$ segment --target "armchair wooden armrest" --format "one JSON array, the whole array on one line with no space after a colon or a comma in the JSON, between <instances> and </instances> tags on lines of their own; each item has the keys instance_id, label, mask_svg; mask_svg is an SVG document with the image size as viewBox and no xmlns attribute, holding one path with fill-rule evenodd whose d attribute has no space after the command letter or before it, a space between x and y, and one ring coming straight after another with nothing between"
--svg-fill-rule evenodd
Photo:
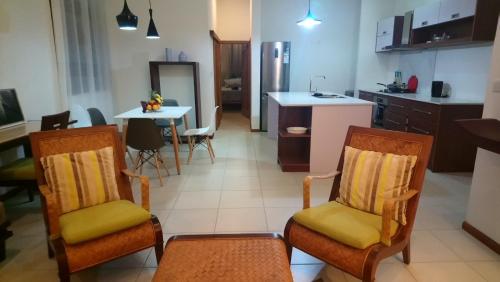
<instances>
[{"instance_id":1,"label":"armchair wooden armrest","mask_svg":"<svg viewBox=\"0 0 500 282\"><path fill-rule=\"evenodd\" d=\"M340 174L342 173L337 171L336 171L326 175L316 176L306 176L303 181L303 209L306 209L310 207L310 192L311 184L313 179L331 179L335 177Z\"/></svg>"},{"instance_id":2,"label":"armchair wooden armrest","mask_svg":"<svg viewBox=\"0 0 500 282\"><path fill-rule=\"evenodd\" d=\"M141 183L141 202L142 206L145 210L150 211L149 190L149 178L146 176L137 175L128 170L124 169L126 170L122 170L122 173L126 175L131 178L139 178L139 179Z\"/></svg>"},{"instance_id":3,"label":"armchair wooden armrest","mask_svg":"<svg viewBox=\"0 0 500 282\"><path fill-rule=\"evenodd\" d=\"M383 204L382 217L382 230L381 241L384 245L391 246L391 222L394 209L396 203L399 202L407 201L419 193L419 191L411 189L404 194L398 197L386 199Z\"/></svg>"},{"instance_id":4,"label":"armchair wooden armrest","mask_svg":"<svg viewBox=\"0 0 500 282\"><path fill-rule=\"evenodd\" d=\"M52 193L47 185L40 185L39 188L40 192L44 198L47 212L48 222L49 227L50 239L56 239L60 237L59 218L60 214L61 214L59 205L55 193Z\"/></svg>"}]
</instances>

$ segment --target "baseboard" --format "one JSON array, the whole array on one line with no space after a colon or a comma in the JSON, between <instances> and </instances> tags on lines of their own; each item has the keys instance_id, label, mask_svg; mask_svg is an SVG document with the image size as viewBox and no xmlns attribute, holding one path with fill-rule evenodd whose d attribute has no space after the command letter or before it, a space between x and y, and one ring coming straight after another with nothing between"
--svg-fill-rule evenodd
<instances>
[{"instance_id":1,"label":"baseboard","mask_svg":"<svg viewBox=\"0 0 500 282\"><path fill-rule=\"evenodd\" d=\"M500 244L467 222L465 220L462 225L463 230L465 231L478 240L495 252L500 255Z\"/></svg>"}]
</instances>

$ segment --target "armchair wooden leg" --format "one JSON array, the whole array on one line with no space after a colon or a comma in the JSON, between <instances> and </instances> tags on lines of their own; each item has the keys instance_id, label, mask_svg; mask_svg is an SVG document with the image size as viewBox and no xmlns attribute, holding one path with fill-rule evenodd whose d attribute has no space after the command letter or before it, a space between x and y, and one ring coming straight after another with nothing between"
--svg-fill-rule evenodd
<instances>
[{"instance_id":1,"label":"armchair wooden leg","mask_svg":"<svg viewBox=\"0 0 500 282\"><path fill-rule=\"evenodd\" d=\"M47 235L47 238L46 243L47 241L48 256L50 259L54 258L54 252L52 248L50 242L50 240Z\"/></svg>"},{"instance_id":2,"label":"armchair wooden leg","mask_svg":"<svg viewBox=\"0 0 500 282\"><path fill-rule=\"evenodd\" d=\"M54 253L55 253L58 266L58 272L59 280L62 282L70 282L70 275L68 263L66 254L62 241L62 239L56 239L51 242L54 249Z\"/></svg>"},{"instance_id":3,"label":"armchair wooden leg","mask_svg":"<svg viewBox=\"0 0 500 282\"><path fill-rule=\"evenodd\" d=\"M411 259L411 255L410 242L408 242L407 246L403 249L402 254L403 252L403 262L406 264L410 264Z\"/></svg>"}]
</instances>

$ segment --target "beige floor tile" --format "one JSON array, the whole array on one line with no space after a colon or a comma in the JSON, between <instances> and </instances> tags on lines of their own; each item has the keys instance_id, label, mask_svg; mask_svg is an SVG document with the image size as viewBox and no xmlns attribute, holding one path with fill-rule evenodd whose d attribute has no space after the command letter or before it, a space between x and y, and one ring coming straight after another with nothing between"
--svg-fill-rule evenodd
<instances>
[{"instance_id":1,"label":"beige floor tile","mask_svg":"<svg viewBox=\"0 0 500 282\"><path fill-rule=\"evenodd\" d=\"M268 226L268 230L270 231L274 231L279 230L283 231L287 222L293 215L293 214L301 209L297 207L288 208L284 207L286 208L265 208L266 215Z\"/></svg>"},{"instance_id":2,"label":"beige floor tile","mask_svg":"<svg viewBox=\"0 0 500 282\"><path fill-rule=\"evenodd\" d=\"M455 253L442 242L434 236L428 231L413 231L411 242L412 262L448 262L459 261L460 259Z\"/></svg>"},{"instance_id":3,"label":"beige floor tile","mask_svg":"<svg viewBox=\"0 0 500 282\"><path fill-rule=\"evenodd\" d=\"M192 209L213 208L218 208L219 204L220 195L220 191L186 191L180 193L176 203L175 204L174 209Z\"/></svg>"},{"instance_id":4,"label":"beige floor tile","mask_svg":"<svg viewBox=\"0 0 500 282\"><path fill-rule=\"evenodd\" d=\"M260 190L260 184L259 177L255 176L233 176L225 175L223 183L223 190Z\"/></svg>"},{"instance_id":5,"label":"beige floor tile","mask_svg":"<svg viewBox=\"0 0 500 282\"><path fill-rule=\"evenodd\" d=\"M265 216L264 208L242 208L240 209L219 209L216 227L216 232L267 232L267 226Z\"/></svg>"},{"instance_id":6,"label":"beige floor tile","mask_svg":"<svg viewBox=\"0 0 500 282\"><path fill-rule=\"evenodd\" d=\"M286 189L272 190L263 190L264 204L265 207L294 207L298 208L302 207L303 203L302 196L302 190L295 187L290 187Z\"/></svg>"},{"instance_id":7,"label":"beige floor tile","mask_svg":"<svg viewBox=\"0 0 500 282\"><path fill-rule=\"evenodd\" d=\"M404 264L397 264L382 264L377 268L376 277L376 281L393 282L415 282L417 281L410 271L406 268ZM350 282L355 282L362 281L358 279L347 273L344 273L347 281Z\"/></svg>"},{"instance_id":8,"label":"beige floor tile","mask_svg":"<svg viewBox=\"0 0 500 282\"><path fill-rule=\"evenodd\" d=\"M483 244L468 234L461 230L452 230L448 231L432 231L432 234L440 240L447 246L457 254L465 261L495 260L500 260L500 256L488 248Z\"/></svg>"},{"instance_id":9,"label":"beige floor tile","mask_svg":"<svg viewBox=\"0 0 500 282\"><path fill-rule=\"evenodd\" d=\"M132 268L112 269L108 269L100 267L97 267L72 275L71 280L72 282L74 280L74 276L76 281L83 281L112 282L132 282L136 281L139 275L142 271L142 268Z\"/></svg>"},{"instance_id":10,"label":"beige floor tile","mask_svg":"<svg viewBox=\"0 0 500 282\"><path fill-rule=\"evenodd\" d=\"M191 209L187 210L172 210L167 219L162 227L164 232L175 233L209 233L214 232L217 216L217 209Z\"/></svg>"},{"instance_id":11,"label":"beige floor tile","mask_svg":"<svg viewBox=\"0 0 500 282\"><path fill-rule=\"evenodd\" d=\"M292 254L291 264L295 265L296 264L300 265L309 264L322 264L324 263L320 260L298 249L294 248L293 247Z\"/></svg>"},{"instance_id":12,"label":"beige floor tile","mask_svg":"<svg viewBox=\"0 0 500 282\"><path fill-rule=\"evenodd\" d=\"M186 181L183 185L184 186L189 186L187 187L196 186L210 186L221 189L224 177L224 172L213 174L208 176L200 175L191 175Z\"/></svg>"},{"instance_id":13,"label":"beige floor tile","mask_svg":"<svg viewBox=\"0 0 500 282\"><path fill-rule=\"evenodd\" d=\"M141 272L137 278L136 282L151 282L156 271L156 268L143 268Z\"/></svg>"},{"instance_id":14,"label":"beige floor tile","mask_svg":"<svg viewBox=\"0 0 500 282\"><path fill-rule=\"evenodd\" d=\"M468 262L467 264L483 277L485 279L489 282L499 282L500 280L500 262L496 261L497 262Z\"/></svg>"},{"instance_id":15,"label":"beige floor tile","mask_svg":"<svg viewBox=\"0 0 500 282\"><path fill-rule=\"evenodd\" d=\"M35 281L40 282L50 282L59 281L57 271L55 270L29 270L21 271L23 270L11 271L5 271L4 269L0 269L0 281L19 282ZM75 277L72 281L85 281Z\"/></svg>"},{"instance_id":16,"label":"beige floor tile","mask_svg":"<svg viewBox=\"0 0 500 282\"><path fill-rule=\"evenodd\" d=\"M320 277L320 274L323 268L323 265L319 264L314 264L316 265L292 265L291 268L292 273L294 282L310 282L315 280L315 279Z\"/></svg>"},{"instance_id":17,"label":"beige floor tile","mask_svg":"<svg viewBox=\"0 0 500 282\"><path fill-rule=\"evenodd\" d=\"M263 207L262 191L258 190L249 190L245 191L222 191L220 206L220 208L244 208Z\"/></svg>"},{"instance_id":18,"label":"beige floor tile","mask_svg":"<svg viewBox=\"0 0 500 282\"><path fill-rule=\"evenodd\" d=\"M104 269L111 268L141 268L143 267L145 263L147 258L152 250L151 248L145 250L126 256L112 261L102 265L103 266L99 266Z\"/></svg>"},{"instance_id":19,"label":"beige floor tile","mask_svg":"<svg viewBox=\"0 0 500 282\"><path fill-rule=\"evenodd\" d=\"M170 191L167 189L150 189L150 198L149 196L151 209L160 210L167 210L173 208L173 206L175 202L178 195L178 191Z\"/></svg>"},{"instance_id":20,"label":"beige floor tile","mask_svg":"<svg viewBox=\"0 0 500 282\"><path fill-rule=\"evenodd\" d=\"M412 263L408 268L409 270L418 281L427 282L481 282L486 281L477 273L471 268L462 262L454 262L438 263L434 262L432 263Z\"/></svg>"},{"instance_id":21,"label":"beige floor tile","mask_svg":"<svg viewBox=\"0 0 500 282\"><path fill-rule=\"evenodd\" d=\"M265 190L289 189L291 187L297 188L299 185L296 179L296 178L291 175L285 174L287 175L279 176L260 176L261 187L264 191Z\"/></svg>"},{"instance_id":22,"label":"beige floor tile","mask_svg":"<svg viewBox=\"0 0 500 282\"><path fill-rule=\"evenodd\" d=\"M414 230L447 230L460 229L464 218L464 214L455 212L450 210L443 206L422 206L418 208L416 219L415 222Z\"/></svg>"}]
</instances>

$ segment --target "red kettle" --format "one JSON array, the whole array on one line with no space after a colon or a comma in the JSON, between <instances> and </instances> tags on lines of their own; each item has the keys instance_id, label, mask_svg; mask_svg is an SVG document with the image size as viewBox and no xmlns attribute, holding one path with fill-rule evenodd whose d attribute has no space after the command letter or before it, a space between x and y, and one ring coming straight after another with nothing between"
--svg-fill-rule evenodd
<instances>
[{"instance_id":1,"label":"red kettle","mask_svg":"<svg viewBox=\"0 0 500 282\"><path fill-rule=\"evenodd\" d=\"M418 86L418 78L414 75L410 77L408 81L407 88L409 93L416 93Z\"/></svg>"}]
</instances>

